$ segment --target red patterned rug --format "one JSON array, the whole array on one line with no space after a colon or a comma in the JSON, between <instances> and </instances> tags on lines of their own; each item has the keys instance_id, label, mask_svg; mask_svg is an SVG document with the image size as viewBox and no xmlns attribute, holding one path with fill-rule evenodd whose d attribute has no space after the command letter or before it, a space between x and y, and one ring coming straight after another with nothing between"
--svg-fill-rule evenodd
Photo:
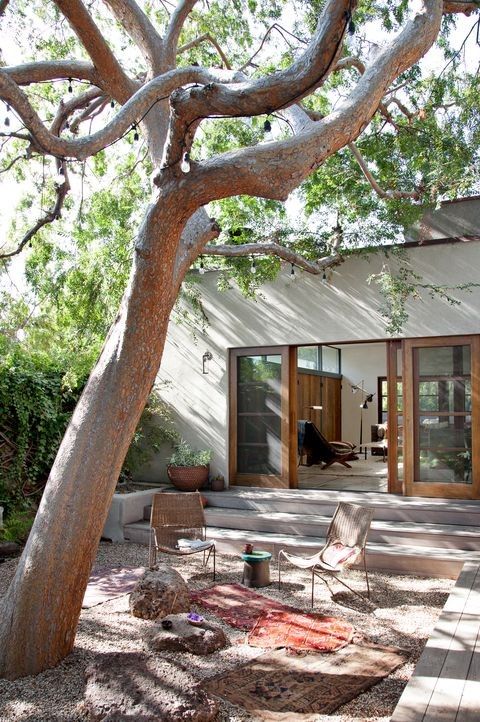
<instances>
[{"instance_id":1,"label":"red patterned rug","mask_svg":"<svg viewBox=\"0 0 480 722\"><path fill-rule=\"evenodd\" d=\"M251 630L261 615L270 610L299 612L299 610L263 596L239 584L225 584L213 586L203 590L190 592L191 600L207 609L231 626L244 630Z\"/></svg>"},{"instance_id":2,"label":"red patterned rug","mask_svg":"<svg viewBox=\"0 0 480 722\"><path fill-rule=\"evenodd\" d=\"M274 610L261 615L248 635L248 645L266 648L290 648L298 650L307 650L323 652L332 652L337 651L351 642L354 632L353 625L343 620L318 614Z\"/></svg>"},{"instance_id":3,"label":"red patterned rug","mask_svg":"<svg viewBox=\"0 0 480 722\"><path fill-rule=\"evenodd\" d=\"M262 655L242 666L205 681L202 687L207 691L245 709L257 719L267 722L314 722L321 715L328 715L356 697L406 662L406 656L403 650L371 644L350 644L333 655L307 654L302 656L290 655L284 650L274 650Z\"/></svg>"}]
</instances>

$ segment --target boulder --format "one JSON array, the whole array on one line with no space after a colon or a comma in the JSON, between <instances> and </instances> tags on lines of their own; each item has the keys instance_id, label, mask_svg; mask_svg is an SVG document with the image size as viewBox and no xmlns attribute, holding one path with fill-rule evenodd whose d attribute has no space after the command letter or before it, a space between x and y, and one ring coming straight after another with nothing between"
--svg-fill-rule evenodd
<instances>
[{"instance_id":1,"label":"boulder","mask_svg":"<svg viewBox=\"0 0 480 722\"><path fill-rule=\"evenodd\" d=\"M0 543L0 557L1 559L15 556L19 555L21 551L21 546L14 542L2 541Z\"/></svg>"},{"instance_id":2,"label":"boulder","mask_svg":"<svg viewBox=\"0 0 480 722\"><path fill-rule=\"evenodd\" d=\"M188 587L182 576L175 570L167 565L158 565L158 567L146 571L130 595L130 610L133 616L145 619L156 619L165 617L166 615L187 612L190 608L190 600Z\"/></svg>"},{"instance_id":3,"label":"boulder","mask_svg":"<svg viewBox=\"0 0 480 722\"><path fill-rule=\"evenodd\" d=\"M148 631L146 641L154 651L174 651L187 652L198 655L206 655L223 648L228 644L227 639L222 629L217 625L205 621L198 625L193 626L189 621L186 614L180 614L166 616L161 622L171 622L171 628L166 629L159 623Z\"/></svg>"},{"instance_id":4,"label":"boulder","mask_svg":"<svg viewBox=\"0 0 480 722\"><path fill-rule=\"evenodd\" d=\"M207 722L214 719L218 710L218 704L202 690L196 680L185 670L167 662L147 657L139 651L129 653L110 653L104 654L86 669L86 679L85 704L93 720L104 722L120 722L124 720L134 722Z\"/></svg>"}]
</instances>

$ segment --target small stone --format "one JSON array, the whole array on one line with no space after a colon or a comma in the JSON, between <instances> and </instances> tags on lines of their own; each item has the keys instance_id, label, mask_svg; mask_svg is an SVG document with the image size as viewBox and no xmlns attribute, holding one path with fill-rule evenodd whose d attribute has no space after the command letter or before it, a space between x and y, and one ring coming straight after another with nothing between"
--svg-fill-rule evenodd
<instances>
[{"instance_id":1,"label":"small stone","mask_svg":"<svg viewBox=\"0 0 480 722\"><path fill-rule=\"evenodd\" d=\"M171 651L187 652L198 655L207 655L227 646L228 642L223 630L217 625L204 621L199 626L190 624L185 613L166 617L162 621L171 621L171 628L165 629L161 624L157 624L147 632L147 642L154 651Z\"/></svg>"},{"instance_id":2,"label":"small stone","mask_svg":"<svg viewBox=\"0 0 480 722\"><path fill-rule=\"evenodd\" d=\"M155 569L147 570L134 589L131 594L129 604L132 615L145 619L158 619L173 614L190 611L190 600L188 587L182 576L175 570L167 565L159 565Z\"/></svg>"},{"instance_id":3,"label":"small stone","mask_svg":"<svg viewBox=\"0 0 480 722\"><path fill-rule=\"evenodd\" d=\"M93 720L100 722L118 722L123 721L142 722L209 722L217 715L218 704L202 690L197 681L183 670L181 675L184 682L181 689L178 684L178 669L162 660L150 659L140 652L103 654L101 658L86 669L86 680L85 703Z\"/></svg>"},{"instance_id":4,"label":"small stone","mask_svg":"<svg viewBox=\"0 0 480 722\"><path fill-rule=\"evenodd\" d=\"M10 542L4 541L6 542L0 542L0 558L10 557L19 555L21 551L21 547L14 542Z\"/></svg>"}]
</instances>

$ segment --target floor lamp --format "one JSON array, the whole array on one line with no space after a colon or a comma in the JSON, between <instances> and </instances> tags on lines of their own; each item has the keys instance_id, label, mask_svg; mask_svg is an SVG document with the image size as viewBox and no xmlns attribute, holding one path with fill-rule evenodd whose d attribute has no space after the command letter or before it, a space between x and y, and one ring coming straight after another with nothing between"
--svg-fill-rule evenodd
<instances>
[{"instance_id":1,"label":"floor lamp","mask_svg":"<svg viewBox=\"0 0 480 722\"><path fill-rule=\"evenodd\" d=\"M368 408L368 403L371 403L375 394L367 392L364 387L364 379L358 384L352 384L351 389L354 394L360 391L361 395L360 412L360 422L359 445L359 449L360 453L362 452L363 434L363 411Z\"/></svg>"}]
</instances>

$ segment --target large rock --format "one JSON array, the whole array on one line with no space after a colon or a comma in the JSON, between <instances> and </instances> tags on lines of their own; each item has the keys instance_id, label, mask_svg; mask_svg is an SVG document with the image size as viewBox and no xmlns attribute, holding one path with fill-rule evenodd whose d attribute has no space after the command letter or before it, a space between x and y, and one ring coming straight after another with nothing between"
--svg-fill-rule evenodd
<instances>
[{"instance_id":1,"label":"large rock","mask_svg":"<svg viewBox=\"0 0 480 722\"><path fill-rule=\"evenodd\" d=\"M160 565L152 570L147 570L130 595L130 610L133 615L145 619L155 619L162 618L169 614L174 614L189 611L190 607L189 591L186 583L180 574L172 568L166 565Z\"/></svg>"},{"instance_id":2,"label":"large rock","mask_svg":"<svg viewBox=\"0 0 480 722\"><path fill-rule=\"evenodd\" d=\"M141 652L103 654L99 660L88 667L86 671L87 682L85 696L85 702L93 720L104 722L119 722L130 720L134 722L208 722L214 718L218 710L217 703L200 688L197 681L183 669L161 660L145 657Z\"/></svg>"},{"instance_id":3,"label":"large rock","mask_svg":"<svg viewBox=\"0 0 480 722\"><path fill-rule=\"evenodd\" d=\"M188 622L186 614L166 616L163 621L170 621L172 625L170 629L164 629L161 624L157 624L147 633L147 642L154 651L174 651L187 652L198 655L206 655L223 648L228 644L227 639L222 629L217 625L204 621L198 626L194 626Z\"/></svg>"}]
</instances>

